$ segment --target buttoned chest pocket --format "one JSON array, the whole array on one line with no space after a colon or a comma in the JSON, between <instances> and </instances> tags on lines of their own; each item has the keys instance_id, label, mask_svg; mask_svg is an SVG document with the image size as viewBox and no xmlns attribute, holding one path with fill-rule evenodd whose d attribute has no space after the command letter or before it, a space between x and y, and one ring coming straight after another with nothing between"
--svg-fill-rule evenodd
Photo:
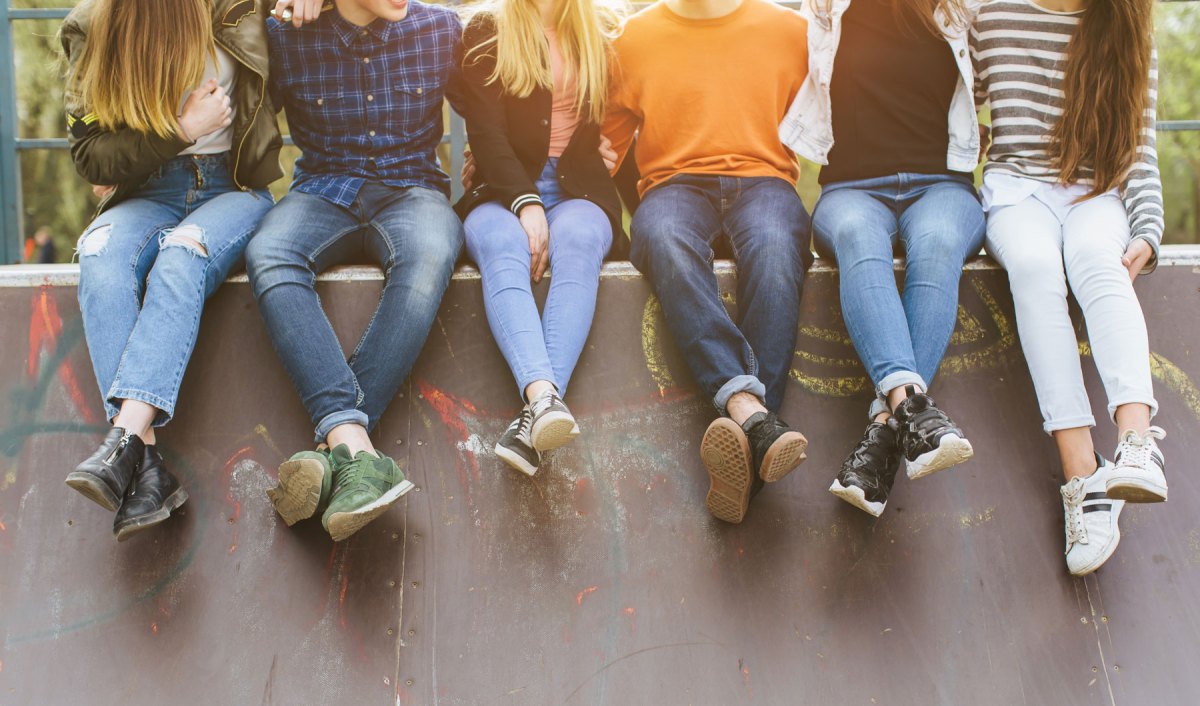
<instances>
[{"instance_id":1,"label":"buttoned chest pocket","mask_svg":"<svg viewBox=\"0 0 1200 706\"><path fill-rule=\"evenodd\" d=\"M411 132L427 125L441 107L442 92L438 84L430 82L398 81L393 86L394 117L401 121L404 131Z\"/></svg>"},{"instance_id":2,"label":"buttoned chest pocket","mask_svg":"<svg viewBox=\"0 0 1200 706\"><path fill-rule=\"evenodd\" d=\"M301 91L296 94L292 107L299 113L298 117L307 126L316 131L331 135L331 131L344 130L355 118L355 109L350 99L342 91Z\"/></svg>"}]
</instances>

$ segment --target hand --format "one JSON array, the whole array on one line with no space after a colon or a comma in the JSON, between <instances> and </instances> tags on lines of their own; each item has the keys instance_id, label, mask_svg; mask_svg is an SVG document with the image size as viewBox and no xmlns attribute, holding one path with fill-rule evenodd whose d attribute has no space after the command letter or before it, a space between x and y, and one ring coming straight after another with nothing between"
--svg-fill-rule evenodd
<instances>
[{"instance_id":1,"label":"hand","mask_svg":"<svg viewBox=\"0 0 1200 706\"><path fill-rule=\"evenodd\" d=\"M528 237L531 256L531 278L534 283L539 283L548 265L548 249L549 229L543 206L535 203L521 209L519 217L520 222Z\"/></svg>"},{"instance_id":2,"label":"hand","mask_svg":"<svg viewBox=\"0 0 1200 706\"><path fill-rule=\"evenodd\" d=\"M990 126L981 123L978 127L979 131L980 145L980 153L977 161L980 161L986 157L989 145L990 131Z\"/></svg>"},{"instance_id":3,"label":"hand","mask_svg":"<svg viewBox=\"0 0 1200 706\"><path fill-rule=\"evenodd\" d=\"M100 185L92 185L92 192L97 198L102 200L108 196L115 188L114 186Z\"/></svg>"},{"instance_id":4,"label":"hand","mask_svg":"<svg viewBox=\"0 0 1200 706\"><path fill-rule=\"evenodd\" d=\"M1134 281L1147 265L1153 255L1153 248L1144 238L1137 238L1132 241L1128 247L1122 258L1122 264L1127 268L1131 281Z\"/></svg>"},{"instance_id":5,"label":"hand","mask_svg":"<svg viewBox=\"0 0 1200 706\"><path fill-rule=\"evenodd\" d=\"M460 176L460 181L465 190L471 190L473 179L476 169L476 161L469 147L465 147L463 154L464 160Z\"/></svg>"},{"instance_id":6,"label":"hand","mask_svg":"<svg viewBox=\"0 0 1200 706\"><path fill-rule=\"evenodd\" d=\"M214 79L210 79L201 86L190 93L184 105L179 122L184 138L192 142L230 125L232 121L232 110L230 106L230 98Z\"/></svg>"},{"instance_id":7,"label":"hand","mask_svg":"<svg viewBox=\"0 0 1200 706\"><path fill-rule=\"evenodd\" d=\"M289 21L285 11L290 12L290 22L297 28L308 22L316 21L320 14L324 0L278 0L272 14L283 23Z\"/></svg>"},{"instance_id":8,"label":"hand","mask_svg":"<svg viewBox=\"0 0 1200 706\"><path fill-rule=\"evenodd\" d=\"M611 173L616 167L618 156L613 148L610 140L605 136L601 136L599 143L598 150L606 168Z\"/></svg>"}]
</instances>

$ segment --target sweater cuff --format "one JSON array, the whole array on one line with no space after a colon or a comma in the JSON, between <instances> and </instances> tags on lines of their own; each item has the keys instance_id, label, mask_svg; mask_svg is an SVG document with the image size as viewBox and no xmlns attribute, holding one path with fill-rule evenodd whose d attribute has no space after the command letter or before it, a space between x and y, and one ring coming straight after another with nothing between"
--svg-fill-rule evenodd
<instances>
[{"instance_id":1,"label":"sweater cuff","mask_svg":"<svg viewBox=\"0 0 1200 706\"><path fill-rule=\"evenodd\" d=\"M526 206L535 204L543 207L543 203L538 193L527 193L518 196L512 202L509 207L511 212L519 217L522 209Z\"/></svg>"},{"instance_id":2,"label":"sweater cuff","mask_svg":"<svg viewBox=\"0 0 1200 706\"><path fill-rule=\"evenodd\" d=\"M1153 252L1151 258L1143 269L1140 274L1144 275L1154 272L1158 265L1160 249L1160 244L1159 239L1148 234L1141 234L1134 237L1134 240L1139 239L1145 240L1151 247Z\"/></svg>"}]
</instances>

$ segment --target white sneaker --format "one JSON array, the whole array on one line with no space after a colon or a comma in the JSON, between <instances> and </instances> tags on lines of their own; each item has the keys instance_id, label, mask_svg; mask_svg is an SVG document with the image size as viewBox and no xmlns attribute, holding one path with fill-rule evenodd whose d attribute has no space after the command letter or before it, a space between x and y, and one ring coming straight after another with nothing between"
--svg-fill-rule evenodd
<instances>
[{"instance_id":1,"label":"white sneaker","mask_svg":"<svg viewBox=\"0 0 1200 706\"><path fill-rule=\"evenodd\" d=\"M1150 427L1144 435L1139 437L1133 430L1124 432L1114 456L1115 468L1109 476L1106 489L1109 497L1136 503L1162 502L1167 500L1167 486L1165 478L1165 463L1163 455L1157 446L1156 439L1165 439L1165 431L1158 427Z\"/></svg>"},{"instance_id":2,"label":"white sneaker","mask_svg":"<svg viewBox=\"0 0 1200 706\"><path fill-rule=\"evenodd\" d=\"M1083 576L1095 571L1109 559L1119 544L1120 536L1118 518L1125 501L1109 498L1105 490L1109 475L1115 468L1097 454L1098 468L1091 476L1074 478L1061 488L1065 518L1066 548L1065 552L1068 569L1072 575Z\"/></svg>"}]
</instances>

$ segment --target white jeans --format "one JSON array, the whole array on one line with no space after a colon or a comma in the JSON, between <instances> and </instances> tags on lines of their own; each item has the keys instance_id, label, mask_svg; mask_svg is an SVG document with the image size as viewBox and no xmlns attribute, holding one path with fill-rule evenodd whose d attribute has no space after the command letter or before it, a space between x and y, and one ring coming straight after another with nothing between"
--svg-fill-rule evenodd
<instances>
[{"instance_id":1,"label":"white jeans","mask_svg":"<svg viewBox=\"0 0 1200 706\"><path fill-rule=\"evenodd\" d=\"M1157 412L1149 361L1149 348L1145 320L1122 257L1131 239L1128 218L1121 199L1111 192L1074 205L1061 198L1061 187L1048 184L1011 206L994 204L988 214L986 245L988 252L1008 271L1022 347L1038 397L1046 432L1095 425L1082 374L1078 346L1067 303L1068 283L1082 309L1094 359L1106 391L1110 418L1119 406L1131 403L1148 404L1152 415Z\"/></svg>"}]
</instances>

